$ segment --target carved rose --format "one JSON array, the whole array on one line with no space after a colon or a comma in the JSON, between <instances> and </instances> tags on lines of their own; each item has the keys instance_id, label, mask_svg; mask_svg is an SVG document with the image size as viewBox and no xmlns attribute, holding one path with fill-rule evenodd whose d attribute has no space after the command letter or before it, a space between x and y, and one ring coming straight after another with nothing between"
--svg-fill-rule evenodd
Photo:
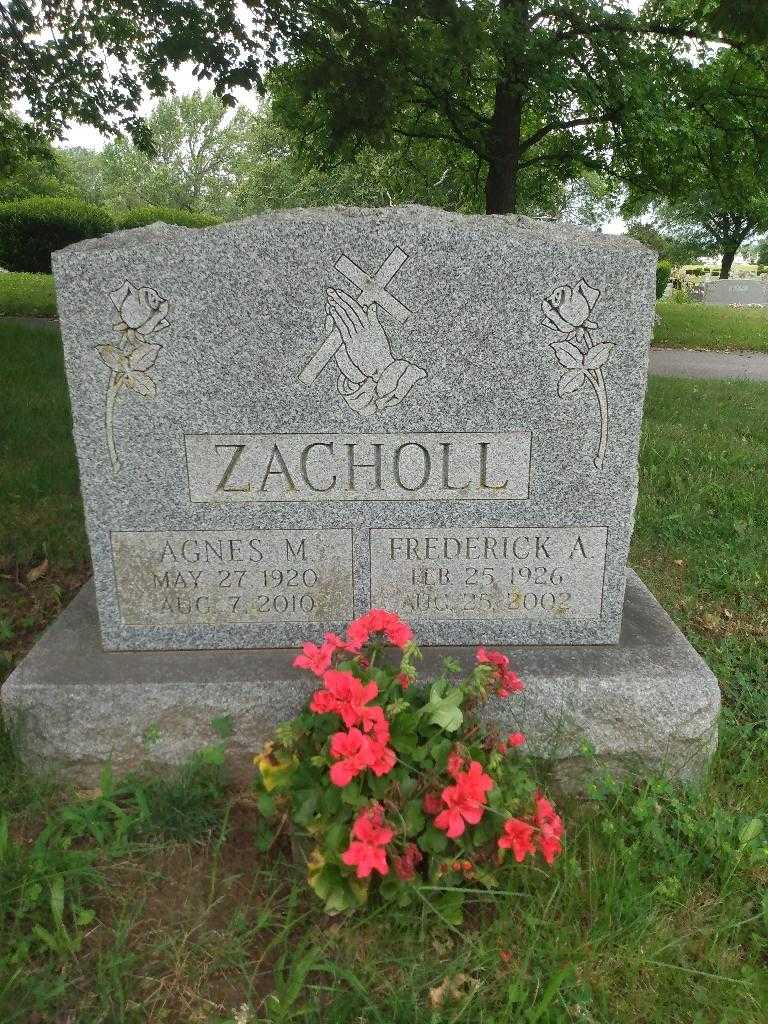
<instances>
[{"instance_id":1,"label":"carved rose","mask_svg":"<svg viewBox=\"0 0 768 1024\"><path fill-rule=\"evenodd\" d=\"M578 329L594 330L598 326L591 321L591 314L600 296L599 290L591 287L583 279L574 287L566 286L556 289L540 306L546 322L546 326L563 334L570 334Z\"/></svg>"},{"instance_id":2,"label":"carved rose","mask_svg":"<svg viewBox=\"0 0 768 1024\"><path fill-rule=\"evenodd\" d=\"M133 332L145 336L168 327L170 323L165 318L169 308L169 303L150 287L137 288L126 281L120 288L110 294L111 300L119 315L114 325L119 332Z\"/></svg>"}]
</instances>

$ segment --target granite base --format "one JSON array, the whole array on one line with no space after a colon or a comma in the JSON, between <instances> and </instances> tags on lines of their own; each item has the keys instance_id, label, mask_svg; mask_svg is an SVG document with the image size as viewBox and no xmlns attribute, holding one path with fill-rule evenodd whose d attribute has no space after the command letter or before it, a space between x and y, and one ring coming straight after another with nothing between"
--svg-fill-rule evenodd
<instances>
[{"instance_id":1,"label":"granite base","mask_svg":"<svg viewBox=\"0 0 768 1024\"><path fill-rule=\"evenodd\" d=\"M252 755L271 734L276 724L294 715L315 687L314 678L291 667L292 650L106 652L101 648L93 585L88 584L49 628L4 684L0 696L6 720L17 730L22 758L33 769L53 772L82 786L96 783L103 764L111 762L115 772L178 764L218 738L212 720L229 714L235 729L227 744L232 765L239 777L250 776ZM580 788L591 771L606 767L615 773L660 774L690 782L703 774L716 746L720 693L715 676L634 573L628 574L621 642L614 646L504 648L526 684L525 694L487 705L487 714L501 721L504 729L523 729L530 752L552 759L557 780L563 788ZM445 653L469 665L475 653L470 647L432 648L424 649L423 672L426 678Z\"/></svg>"}]
</instances>

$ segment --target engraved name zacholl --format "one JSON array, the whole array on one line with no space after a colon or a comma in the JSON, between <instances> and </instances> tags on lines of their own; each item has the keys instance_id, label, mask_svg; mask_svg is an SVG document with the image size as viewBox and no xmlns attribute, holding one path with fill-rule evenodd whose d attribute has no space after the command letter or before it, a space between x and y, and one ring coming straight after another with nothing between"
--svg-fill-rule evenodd
<instances>
[{"instance_id":1,"label":"engraved name zacholl","mask_svg":"<svg viewBox=\"0 0 768 1024\"><path fill-rule=\"evenodd\" d=\"M190 496L193 502L240 502L346 500L526 500L529 495L531 432L524 430L501 433L215 435L189 435L185 437Z\"/></svg>"}]
</instances>

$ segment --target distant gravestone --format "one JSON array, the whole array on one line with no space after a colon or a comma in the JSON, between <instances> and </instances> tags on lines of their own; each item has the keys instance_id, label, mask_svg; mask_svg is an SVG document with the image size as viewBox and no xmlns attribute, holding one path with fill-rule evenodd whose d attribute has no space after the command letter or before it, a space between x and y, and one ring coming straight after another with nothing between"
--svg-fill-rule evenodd
<instances>
[{"instance_id":1,"label":"distant gravestone","mask_svg":"<svg viewBox=\"0 0 768 1024\"><path fill-rule=\"evenodd\" d=\"M704 304L735 305L751 305L768 306L768 282L764 275L756 278L723 280L717 279L710 280L704 283L703 300Z\"/></svg>"},{"instance_id":2,"label":"distant gravestone","mask_svg":"<svg viewBox=\"0 0 768 1024\"><path fill-rule=\"evenodd\" d=\"M157 225L71 246L53 259L95 587L86 586L5 683L1 697L6 711L25 723L23 755L30 764L59 767L80 782L93 783L106 759L119 769L180 762L216 737L210 722L230 716L229 750L239 770L279 723L297 712L316 681L291 666L295 647L376 606L396 611L413 625L418 643L444 646L469 668L477 644L522 645L508 652L527 685L523 698L489 705L502 728L524 729L530 751L555 760L564 785L581 784L585 744L610 768L695 777L714 749L719 696L714 676L626 564L637 497L639 440L655 294L655 255L636 242L520 217L463 216L416 207L287 211L202 230ZM436 671L436 654L425 652L426 674Z\"/></svg>"},{"instance_id":3,"label":"distant gravestone","mask_svg":"<svg viewBox=\"0 0 768 1024\"><path fill-rule=\"evenodd\" d=\"M66 360L103 637L108 649L289 646L342 625L371 606L392 609L412 622L424 643L614 643L618 640L637 487L637 457L653 307L653 255L636 243L521 218L467 217L415 208L370 211L329 210L280 213L203 231L157 226L70 247L54 259Z\"/></svg>"}]
</instances>

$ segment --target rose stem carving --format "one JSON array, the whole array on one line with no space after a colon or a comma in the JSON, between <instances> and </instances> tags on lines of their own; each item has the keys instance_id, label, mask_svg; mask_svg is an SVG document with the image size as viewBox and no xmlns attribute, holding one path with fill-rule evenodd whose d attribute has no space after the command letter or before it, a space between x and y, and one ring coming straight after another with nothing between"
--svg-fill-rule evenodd
<instances>
[{"instance_id":1,"label":"rose stem carving","mask_svg":"<svg viewBox=\"0 0 768 1024\"><path fill-rule=\"evenodd\" d=\"M545 327L558 333L560 340L551 344L557 360L565 370L557 385L558 394L562 398L578 391L587 380L594 391L598 404L601 428L599 445L593 461L598 471L603 468L608 442L608 400L603 368L611 356L613 343L596 343L592 334L600 327L591 317L602 293L581 279L575 287L567 286L556 289L541 304Z\"/></svg>"},{"instance_id":2,"label":"rose stem carving","mask_svg":"<svg viewBox=\"0 0 768 1024\"><path fill-rule=\"evenodd\" d=\"M99 358L111 371L106 393L105 410L106 440L114 475L118 474L121 465L114 438L114 413L118 396L125 388L145 398L155 399L157 393L156 384L147 372L154 364L162 346L145 339L169 326L166 316L170 304L153 289L146 286L136 287L127 281L109 296L116 310L116 316L113 325L118 337L118 344L105 344L96 347Z\"/></svg>"}]
</instances>

